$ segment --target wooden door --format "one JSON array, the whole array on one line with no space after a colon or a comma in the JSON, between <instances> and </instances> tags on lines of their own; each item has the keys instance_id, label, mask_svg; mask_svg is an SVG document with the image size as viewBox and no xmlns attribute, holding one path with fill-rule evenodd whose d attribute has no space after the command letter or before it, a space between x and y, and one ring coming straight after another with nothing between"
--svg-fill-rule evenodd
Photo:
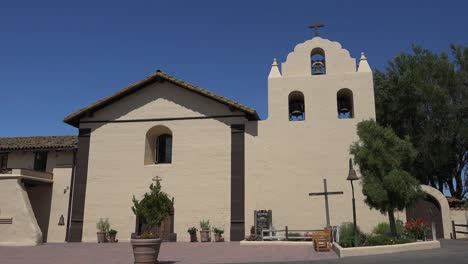
<instances>
[{"instance_id":1,"label":"wooden door","mask_svg":"<svg viewBox=\"0 0 468 264\"><path fill-rule=\"evenodd\" d=\"M435 223L436 231L436 238L443 238L443 229L442 216L440 206L438 202L431 196L426 197L418 200L413 206L406 209L407 221L415 220L421 218L425 219L431 227L433 221Z\"/></svg>"}]
</instances>

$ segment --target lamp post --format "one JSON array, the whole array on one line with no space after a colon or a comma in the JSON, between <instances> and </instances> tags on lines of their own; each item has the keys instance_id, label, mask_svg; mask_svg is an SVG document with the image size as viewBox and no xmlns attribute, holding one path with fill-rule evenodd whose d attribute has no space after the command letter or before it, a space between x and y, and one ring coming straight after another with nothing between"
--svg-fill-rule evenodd
<instances>
[{"instance_id":1,"label":"lamp post","mask_svg":"<svg viewBox=\"0 0 468 264\"><path fill-rule=\"evenodd\" d=\"M354 234L354 238L355 246L358 246L358 236L357 232L356 213L355 203L354 190L353 181L359 179L354 169L353 168L352 160L350 157L349 162L349 171L347 179L348 180L350 181L352 189L352 200L353 214Z\"/></svg>"}]
</instances>

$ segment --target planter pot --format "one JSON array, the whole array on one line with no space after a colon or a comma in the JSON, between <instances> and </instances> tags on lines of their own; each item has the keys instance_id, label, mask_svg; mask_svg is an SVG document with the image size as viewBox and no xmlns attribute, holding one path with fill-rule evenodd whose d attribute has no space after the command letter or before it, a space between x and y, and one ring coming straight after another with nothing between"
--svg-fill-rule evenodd
<instances>
[{"instance_id":1,"label":"planter pot","mask_svg":"<svg viewBox=\"0 0 468 264\"><path fill-rule=\"evenodd\" d=\"M224 242L224 239L221 234L215 234L215 242Z\"/></svg>"},{"instance_id":2,"label":"planter pot","mask_svg":"<svg viewBox=\"0 0 468 264\"><path fill-rule=\"evenodd\" d=\"M157 263L159 253L162 239L131 239L131 242L134 256L135 264L152 264Z\"/></svg>"},{"instance_id":3,"label":"planter pot","mask_svg":"<svg viewBox=\"0 0 468 264\"><path fill-rule=\"evenodd\" d=\"M197 238L197 234L195 233L191 234L190 235L190 242L198 242Z\"/></svg>"},{"instance_id":4,"label":"planter pot","mask_svg":"<svg viewBox=\"0 0 468 264\"><path fill-rule=\"evenodd\" d=\"M106 232L97 232L97 242L99 243L103 243L107 242L106 236Z\"/></svg>"},{"instance_id":5,"label":"planter pot","mask_svg":"<svg viewBox=\"0 0 468 264\"><path fill-rule=\"evenodd\" d=\"M209 242L211 241L210 232L209 230L201 230L200 232L201 242Z\"/></svg>"},{"instance_id":6,"label":"planter pot","mask_svg":"<svg viewBox=\"0 0 468 264\"><path fill-rule=\"evenodd\" d=\"M109 234L109 239L110 243L116 243L117 242L116 238L116 234L113 235Z\"/></svg>"}]
</instances>

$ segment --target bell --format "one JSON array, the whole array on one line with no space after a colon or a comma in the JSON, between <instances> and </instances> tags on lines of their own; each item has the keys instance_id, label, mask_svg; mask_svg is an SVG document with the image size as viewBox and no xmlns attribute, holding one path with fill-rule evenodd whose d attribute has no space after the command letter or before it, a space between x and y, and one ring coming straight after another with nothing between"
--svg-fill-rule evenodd
<instances>
[{"instance_id":1,"label":"bell","mask_svg":"<svg viewBox=\"0 0 468 264\"><path fill-rule=\"evenodd\" d=\"M59 219L58 225L61 226L65 225L64 224L64 217L62 214Z\"/></svg>"},{"instance_id":2,"label":"bell","mask_svg":"<svg viewBox=\"0 0 468 264\"><path fill-rule=\"evenodd\" d=\"M349 162L349 171L347 179L348 180L350 181L357 180L359 179L356 173L356 172L353 167L352 160L350 157Z\"/></svg>"},{"instance_id":3,"label":"bell","mask_svg":"<svg viewBox=\"0 0 468 264\"><path fill-rule=\"evenodd\" d=\"M290 106L290 115L295 117L302 116L303 114L303 107L301 103L299 102L292 102Z\"/></svg>"},{"instance_id":4,"label":"bell","mask_svg":"<svg viewBox=\"0 0 468 264\"><path fill-rule=\"evenodd\" d=\"M347 113L350 111L350 104L348 99L346 98L339 98L338 108L338 112L342 114Z\"/></svg>"},{"instance_id":5,"label":"bell","mask_svg":"<svg viewBox=\"0 0 468 264\"><path fill-rule=\"evenodd\" d=\"M314 61L312 64L312 75L320 75L324 74L324 64L320 61Z\"/></svg>"}]
</instances>

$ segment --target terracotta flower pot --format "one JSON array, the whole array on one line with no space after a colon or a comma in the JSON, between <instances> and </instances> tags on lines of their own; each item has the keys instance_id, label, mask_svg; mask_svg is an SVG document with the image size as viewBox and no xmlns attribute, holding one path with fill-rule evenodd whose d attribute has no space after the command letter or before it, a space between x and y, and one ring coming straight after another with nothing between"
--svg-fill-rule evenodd
<instances>
[{"instance_id":1,"label":"terracotta flower pot","mask_svg":"<svg viewBox=\"0 0 468 264\"><path fill-rule=\"evenodd\" d=\"M109 239L110 243L116 243L117 242L116 239L116 234L109 234Z\"/></svg>"},{"instance_id":2,"label":"terracotta flower pot","mask_svg":"<svg viewBox=\"0 0 468 264\"><path fill-rule=\"evenodd\" d=\"M103 243L107 242L106 236L106 232L97 232L97 242L99 243Z\"/></svg>"},{"instance_id":3,"label":"terracotta flower pot","mask_svg":"<svg viewBox=\"0 0 468 264\"><path fill-rule=\"evenodd\" d=\"M131 239L132 246L134 255L135 264L152 264L157 263L159 253L162 239Z\"/></svg>"},{"instance_id":4,"label":"terracotta flower pot","mask_svg":"<svg viewBox=\"0 0 468 264\"><path fill-rule=\"evenodd\" d=\"M190 234L190 242L198 242L197 235L196 233L192 233L194 234Z\"/></svg>"},{"instance_id":5,"label":"terracotta flower pot","mask_svg":"<svg viewBox=\"0 0 468 264\"><path fill-rule=\"evenodd\" d=\"M215 242L224 242L224 239L221 234L215 234Z\"/></svg>"},{"instance_id":6,"label":"terracotta flower pot","mask_svg":"<svg viewBox=\"0 0 468 264\"><path fill-rule=\"evenodd\" d=\"M201 242L209 242L211 241L210 232L209 230L201 230L200 232Z\"/></svg>"}]
</instances>

